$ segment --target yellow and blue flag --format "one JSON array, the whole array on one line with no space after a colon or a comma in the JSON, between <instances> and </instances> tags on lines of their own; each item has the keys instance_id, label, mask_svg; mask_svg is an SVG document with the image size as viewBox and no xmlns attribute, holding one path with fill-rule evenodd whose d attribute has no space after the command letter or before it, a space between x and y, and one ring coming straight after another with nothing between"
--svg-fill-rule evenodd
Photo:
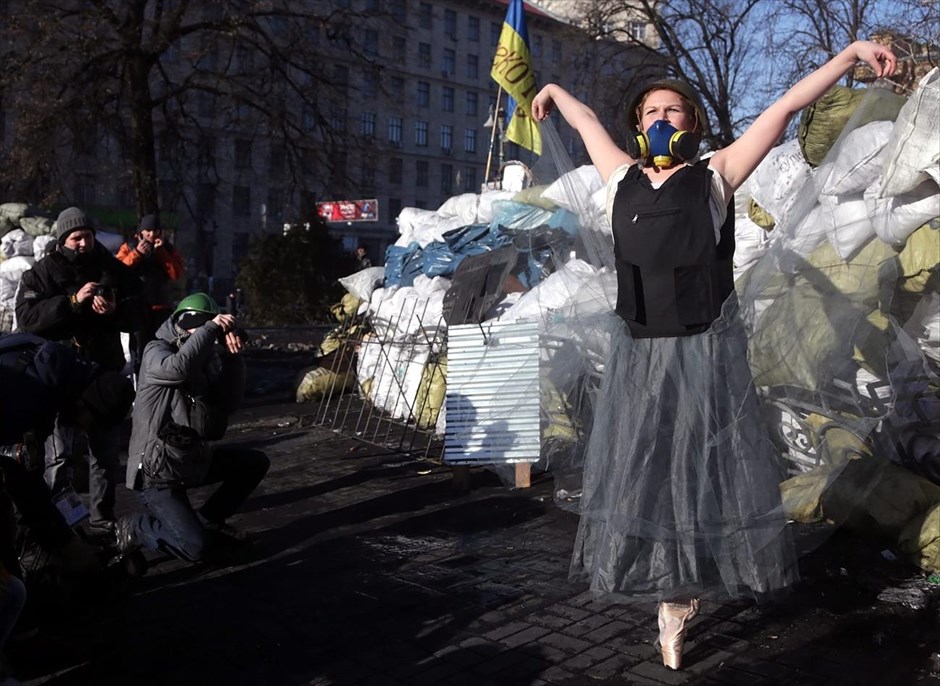
<instances>
[{"instance_id":1,"label":"yellow and blue flag","mask_svg":"<svg viewBox=\"0 0 940 686\"><path fill-rule=\"evenodd\" d=\"M529 47L523 0L510 0L506 17L502 29L491 71L491 76L508 94L506 135L508 139L540 155L541 151L541 140L538 125L531 117L531 107L532 101L537 92L536 83Z\"/></svg>"}]
</instances>

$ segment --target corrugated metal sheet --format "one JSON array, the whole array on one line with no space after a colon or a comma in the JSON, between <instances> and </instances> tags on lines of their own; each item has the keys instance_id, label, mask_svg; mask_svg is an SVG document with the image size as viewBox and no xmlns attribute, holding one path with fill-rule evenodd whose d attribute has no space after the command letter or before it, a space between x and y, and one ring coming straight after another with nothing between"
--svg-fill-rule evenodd
<instances>
[{"instance_id":1,"label":"corrugated metal sheet","mask_svg":"<svg viewBox=\"0 0 940 686\"><path fill-rule=\"evenodd\" d=\"M540 445L539 402L539 339L537 322L490 323L452 326L448 329L446 412L444 459L447 464L469 463L488 464L535 462L539 457Z\"/></svg>"}]
</instances>

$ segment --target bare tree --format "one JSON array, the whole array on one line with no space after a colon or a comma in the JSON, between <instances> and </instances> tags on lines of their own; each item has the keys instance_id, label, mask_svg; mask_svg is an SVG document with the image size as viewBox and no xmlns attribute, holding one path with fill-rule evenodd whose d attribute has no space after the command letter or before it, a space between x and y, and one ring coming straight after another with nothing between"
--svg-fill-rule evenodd
<instances>
[{"instance_id":1,"label":"bare tree","mask_svg":"<svg viewBox=\"0 0 940 686\"><path fill-rule=\"evenodd\" d=\"M200 212L198 195L183 193L183 188L200 188L219 182L214 170L216 131L235 133L249 142L262 133L271 141L271 160L284 168L286 193L294 196L309 181L311 168L322 178L340 185L345 179L341 162L356 140L331 126L331 111L346 103L350 63L381 69L354 39L353 28L391 21L391 15L356 16L345 3L306 2L299 0L15 0L2 5L5 23L0 58L0 91L14 115L14 135L0 166L0 187L13 196L54 203L75 199L75 191L64 186L82 166L100 170L107 157L119 160L113 171L133 193L138 213L154 212L159 202L158 170L172 169L177 193L194 215Z\"/></svg>"},{"instance_id":2,"label":"bare tree","mask_svg":"<svg viewBox=\"0 0 940 686\"><path fill-rule=\"evenodd\" d=\"M625 85L623 104L653 70L688 83L699 92L708 111L711 126L705 142L715 149L728 145L744 125L757 114L747 106L747 94L765 83L762 51L763 41L758 29L766 10L772 5L765 0L584 0L580 5L583 26L596 35L611 37L638 50L644 56Z\"/></svg>"}]
</instances>

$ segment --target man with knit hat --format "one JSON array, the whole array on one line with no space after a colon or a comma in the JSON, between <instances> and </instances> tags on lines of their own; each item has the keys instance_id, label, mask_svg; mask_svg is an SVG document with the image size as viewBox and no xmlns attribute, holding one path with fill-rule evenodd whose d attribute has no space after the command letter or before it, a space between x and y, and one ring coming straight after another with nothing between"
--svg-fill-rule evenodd
<instances>
[{"instance_id":1,"label":"man with knit hat","mask_svg":"<svg viewBox=\"0 0 940 686\"><path fill-rule=\"evenodd\" d=\"M179 298L174 288L185 274L183 258L173 244L164 238L162 226L158 214L148 214L141 218L138 232L134 236L133 241L124 243L117 253L117 258L134 271L142 282L142 294L145 307L145 315L140 330L135 333L136 343L135 370L139 370L140 362L144 348L149 341L154 339L157 328L166 320Z\"/></svg>"},{"instance_id":2,"label":"man with knit hat","mask_svg":"<svg viewBox=\"0 0 940 686\"><path fill-rule=\"evenodd\" d=\"M143 311L140 298L140 283L132 271L95 240L95 230L88 216L79 208L71 207L62 211L56 221L53 232L57 240L56 251L39 261L23 276L16 303L16 315L20 330L69 345L84 359L95 363L105 370L120 371L126 361L120 339L122 331L133 332L140 327ZM89 474L90 525L93 531L113 532L115 485L119 468L120 432L118 427L103 429L96 427L86 432L91 454ZM66 489L70 481L66 464L81 436L63 426L57 428L46 449L46 479L54 495Z\"/></svg>"}]
</instances>

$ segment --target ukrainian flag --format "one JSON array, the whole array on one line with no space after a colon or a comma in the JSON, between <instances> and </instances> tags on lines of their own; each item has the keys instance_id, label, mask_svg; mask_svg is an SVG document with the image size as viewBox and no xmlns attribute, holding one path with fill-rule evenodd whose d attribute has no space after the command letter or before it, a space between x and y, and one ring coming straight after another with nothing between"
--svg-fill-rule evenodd
<instances>
[{"instance_id":1,"label":"ukrainian flag","mask_svg":"<svg viewBox=\"0 0 940 686\"><path fill-rule=\"evenodd\" d=\"M507 13L501 33L490 75L509 95L508 105L506 110L508 122L506 133L508 139L540 155L541 151L541 139L537 123L530 117L532 101L537 92L535 76L530 55L523 0L510 0Z\"/></svg>"}]
</instances>

